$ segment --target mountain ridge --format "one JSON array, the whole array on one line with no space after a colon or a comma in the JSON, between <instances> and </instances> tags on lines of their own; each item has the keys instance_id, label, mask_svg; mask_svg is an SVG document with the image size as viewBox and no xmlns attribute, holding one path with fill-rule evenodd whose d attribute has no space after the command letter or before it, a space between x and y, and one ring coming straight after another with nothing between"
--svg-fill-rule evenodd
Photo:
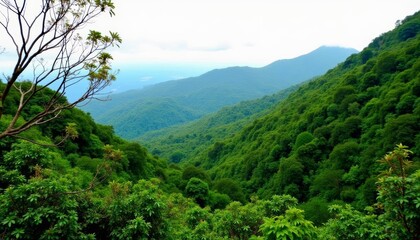
<instances>
[{"instance_id":1,"label":"mountain ridge","mask_svg":"<svg viewBox=\"0 0 420 240\"><path fill-rule=\"evenodd\" d=\"M384 170L377 161L398 144L406 145L413 153L410 157L414 164L412 170L418 169L420 160L420 101L420 12L405 19L403 24L373 40L362 52L351 56L335 68L330 70L324 75L302 84L300 88L278 104L270 113L256 119L231 136L226 137L189 159L184 160L183 164L200 167L207 170L213 180L229 178L241 182L245 192L264 198L277 194L289 194L304 202L310 199L321 198L329 201L340 200L359 207L369 206L376 202L376 187L372 177Z\"/></svg>"},{"instance_id":2,"label":"mountain ridge","mask_svg":"<svg viewBox=\"0 0 420 240\"><path fill-rule=\"evenodd\" d=\"M358 51L350 48L330 47L325 46L293 59L279 60L261 68L241 67L232 67L212 70L197 77L192 77L179 80L168 81L144 88L112 96L113 100L106 102L93 102L82 108L91 114L98 122L114 126L116 133L125 138L136 138L151 130L155 130L173 125L187 122L198 118L208 113L214 112L225 106L236 104L241 101L255 99L275 92L306 80L323 73L343 60L351 54ZM171 115L166 114L166 109L160 108L160 98L171 99L181 111L172 111ZM144 109L150 109L154 107L158 108L153 116L145 116ZM166 122L161 119L164 114L171 122Z\"/></svg>"}]
</instances>

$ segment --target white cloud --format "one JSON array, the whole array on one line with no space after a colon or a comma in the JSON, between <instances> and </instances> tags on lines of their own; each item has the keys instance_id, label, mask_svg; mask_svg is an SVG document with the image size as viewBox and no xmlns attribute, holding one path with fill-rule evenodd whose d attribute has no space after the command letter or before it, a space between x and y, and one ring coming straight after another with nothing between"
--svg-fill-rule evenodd
<instances>
[{"instance_id":1,"label":"white cloud","mask_svg":"<svg viewBox=\"0 0 420 240\"><path fill-rule=\"evenodd\" d=\"M393 0L301 0L208 0L145 0L139 1L113 0L116 6L116 16L110 18L107 14L98 19L92 27L105 31L118 31L123 39L121 48L111 50L118 65L130 62L200 63L202 64L219 63L242 65L261 66L282 58L291 58L308 52L322 45L335 45L362 49L375 37L393 28L396 21L414 13L420 9L420 1L416 0L397 1Z\"/></svg>"}]
</instances>

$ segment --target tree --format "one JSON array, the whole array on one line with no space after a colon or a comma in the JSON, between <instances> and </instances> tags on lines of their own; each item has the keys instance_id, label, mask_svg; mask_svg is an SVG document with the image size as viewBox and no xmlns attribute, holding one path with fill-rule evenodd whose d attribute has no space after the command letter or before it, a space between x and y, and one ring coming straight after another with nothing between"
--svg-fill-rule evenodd
<instances>
[{"instance_id":1,"label":"tree","mask_svg":"<svg viewBox=\"0 0 420 240\"><path fill-rule=\"evenodd\" d=\"M150 181L140 180L132 186L130 182L123 183L111 182L109 186L112 192L112 200L109 204L103 205L108 224L106 231L110 231L106 238L117 239L163 239L167 232L167 223L164 216L167 206L162 199L163 197L158 185L159 180L155 179L151 179Z\"/></svg>"},{"instance_id":2,"label":"tree","mask_svg":"<svg viewBox=\"0 0 420 240\"><path fill-rule=\"evenodd\" d=\"M340 239L346 240L363 239L367 239L371 240L376 239L399 239L390 237L386 230L385 223L376 215L368 211L366 214L354 209L349 205L340 205L334 204L329 207L330 212L335 215L333 218L329 219L320 232L319 239ZM366 210L374 211L372 207L367 207Z\"/></svg>"},{"instance_id":3,"label":"tree","mask_svg":"<svg viewBox=\"0 0 420 240\"><path fill-rule=\"evenodd\" d=\"M390 221L388 222L394 221L390 228L397 237L399 239L419 239L420 235L420 231L418 227L420 223L420 216L419 212L420 202L420 171L418 170L412 174L408 175L413 162L408 159L414 153L410 151L406 145L398 144L393 151L387 154L380 160L388 169L382 172L377 182L378 190L378 206L385 211L384 215Z\"/></svg>"},{"instance_id":4,"label":"tree","mask_svg":"<svg viewBox=\"0 0 420 240\"><path fill-rule=\"evenodd\" d=\"M94 30L90 30L86 37L82 37L88 23L101 14L108 11L112 17L114 13L114 5L112 0L68 0L64 1L50 0L31 1L21 0L12 1L6 0L0 0L0 25L3 30L0 34L8 37L16 53L16 62L11 73L7 78L5 84L0 86L0 120L4 120L5 110L5 103L10 97L12 90L19 94L17 108L13 111L11 119L7 121L7 127L0 130L0 139L9 136L17 136L22 132L34 126L40 125L50 121L58 116L62 110L71 108L84 101L98 97L99 92L115 80L115 76L111 69L112 56L104 50L108 48L120 44L121 40L118 34L110 31L109 36ZM48 96L36 111L21 124L17 123L18 119L22 116L22 112L29 107L32 100L45 92L49 88L54 88L53 93ZM79 86L83 81L87 81L88 86L84 93L76 100L67 103L64 97L68 90ZM21 79L27 71L32 78L25 81Z\"/></svg>"},{"instance_id":5,"label":"tree","mask_svg":"<svg viewBox=\"0 0 420 240\"><path fill-rule=\"evenodd\" d=\"M336 216L327 222L321 230L320 239L419 239L420 233L418 226L420 222L419 206L420 192L420 170L416 170L413 174L408 173L412 171L413 163L409 159L412 152L404 145L398 144L393 151L385 155L380 161L386 169L380 174L376 183L378 192L377 203L370 207L365 208L366 214L354 209L349 205L333 205L328 209Z\"/></svg>"},{"instance_id":6,"label":"tree","mask_svg":"<svg viewBox=\"0 0 420 240\"><path fill-rule=\"evenodd\" d=\"M70 180L63 178L56 179L50 178L45 179L41 178L31 178L28 183L7 188L3 194L0 194L0 239L62 239L64 235L69 239L88 239L87 235L81 232L81 226L78 221L78 215L77 211L78 205L75 195L69 194L71 187Z\"/></svg>"},{"instance_id":7,"label":"tree","mask_svg":"<svg viewBox=\"0 0 420 240\"><path fill-rule=\"evenodd\" d=\"M217 180L214 184L214 188L217 192L228 195L232 200L237 201L244 203L246 200L243 190L240 184L234 180L228 178L224 178L224 179Z\"/></svg>"},{"instance_id":8,"label":"tree","mask_svg":"<svg viewBox=\"0 0 420 240\"><path fill-rule=\"evenodd\" d=\"M316 229L313 225L313 223L305 219L303 215L303 210L292 208L285 211L284 215L273 217L275 218L264 218L264 223L260 227L260 229L263 234L265 239L272 240L283 239L287 240L292 239L316 239Z\"/></svg>"},{"instance_id":9,"label":"tree","mask_svg":"<svg viewBox=\"0 0 420 240\"><path fill-rule=\"evenodd\" d=\"M198 178L193 177L189 180L185 189L186 195L189 197L193 198L201 207L205 206L208 199L209 191L209 187L207 183Z\"/></svg>"}]
</instances>

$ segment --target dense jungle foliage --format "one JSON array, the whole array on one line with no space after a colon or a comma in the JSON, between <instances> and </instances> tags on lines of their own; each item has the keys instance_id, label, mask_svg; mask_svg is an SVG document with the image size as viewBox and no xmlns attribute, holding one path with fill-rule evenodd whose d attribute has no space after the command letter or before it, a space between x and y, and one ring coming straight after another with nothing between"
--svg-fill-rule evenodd
<instances>
[{"instance_id":1,"label":"dense jungle foliage","mask_svg":"<svg viewBox=\"0 0 420 240\"><path fill-rule=\"evenodd\" d=\"M391 151L396 144L403 143L414 151L413 160L418 164L420 155L420 107L419 103L420 69L420 53L419 18L418 14L408 18L394 30L377 38L359 54L352 55L346 61L323 76L309 82L301 87L278 105L272 112L248 125L234 136L215 143L211 148L186 161L209 171L211 179L231 178L241 183L248 196L256 193L260 197L265 198L273 195L286 193L296 197L301 201L307 201L315 197L319 197L327 201L340 200L351 203L361 208L374 203L376 199L375 177L381 169L376 161L387 152Z\"/></svg>"},{"instance_id":2,"label":"dense jungle foliage","mask_svg":"<svg viewBox=\"0 0 420 240\"><path fill-rule=\"evenodd\" d=\"M116 136L111 127L96 124L90 116L77 109L65 110L58 119L27 131L15 138L4 138L0 142L0 239L284 239L420 239L420 172L419 168L420 128L420 12L405 19L392 31L377 38L366 48L323 76L303 85L268 114L255 120L233 136L215 143L209 149L181 164L170 163L151 154L138 143L128 142ZM22 114L22 123L45 101L44 97L54 93L45 88L43 93L32 100L31 107ZM14 112L19 100L16 93L5 106L6 115ZM0 128L5 128L6 119L0 122ZM23 81L22 89L29 86Z\"/></svg>"}]
</instances>

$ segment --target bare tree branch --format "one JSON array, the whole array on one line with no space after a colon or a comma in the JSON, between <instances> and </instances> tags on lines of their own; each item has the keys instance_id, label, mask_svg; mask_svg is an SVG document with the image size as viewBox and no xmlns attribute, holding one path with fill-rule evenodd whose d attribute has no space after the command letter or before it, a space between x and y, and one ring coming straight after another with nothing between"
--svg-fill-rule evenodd
<instances>
[{"instance_id":1,"label":"bare tree branch","mask_svg":"<svg viewBox=\"0 0 420 240\"><path fill-rule=\"evenodd\" d=\"M110 32L109 36L92 30L84 37L85 27L96 17L105 11L113 15L114 4L109 0L68 0L64 1L52 0L38 0L39 4L23 0L0 0L0 26L13 44L16 52L16 62L14 68L0 92L0 121L5 113L5 103L11 91L17 91L20 96L17 110L13 112L12 118L6 129L0 129L0 139L9 136L14 136L34 126L44 124L56 118L62 110L72 108L78 104L91 99L97 98L98 94L114 80L115 76L111 69L110 63L112 56L104 51L110 47L117 46L122 41L117 33ZM18 124L18 119L22 116L22 112L31 104L31 100L43 92L47 88L52 88L55 92L49 95L47 100L43 104L43 109L30 117L22 124ZM63 101L65 95L70 88L84 81L88 82L88 86L78 99L71 102ZM25 71L32 71L32 79L27 80L31 84L29 88L23 86L20 78ZM31 11L27 11L30 7Z\"/></svg>"}]
</instances>

